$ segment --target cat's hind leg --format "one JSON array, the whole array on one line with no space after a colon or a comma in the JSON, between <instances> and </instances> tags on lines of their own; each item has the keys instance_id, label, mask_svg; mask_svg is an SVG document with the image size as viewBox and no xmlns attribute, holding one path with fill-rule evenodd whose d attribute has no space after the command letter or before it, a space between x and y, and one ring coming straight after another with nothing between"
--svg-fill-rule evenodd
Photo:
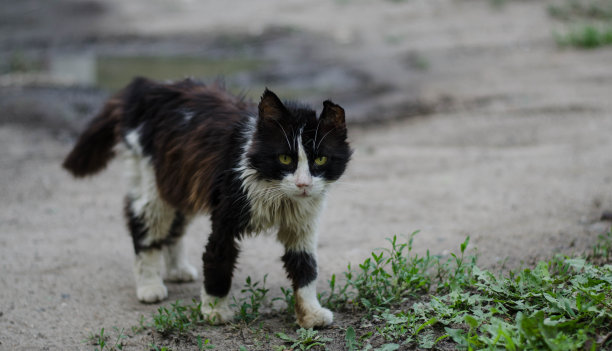
<instances>
[{"instance_id":1,"label":"cat's hind leg","mask_svg":"<svg viewBox=\"0 0 612 351\"><path fill-rule=\"evenodd\" d=\"M166 269L166 280L173 282L190 282L196 279L198 274L197 269L188 262L184 242L183 235L187 225L188 219L185 215L177 211L168 236L166 239L163 249L163 254L165 259Z\"/></svg>"},{"instance_id":2,"label":"cat's hind leg","mask_svg":"<svg viewBox=\"0 0 612 351\"><path fill-rule=\"evenodd\" d=\"M137 296L140 301L150 303L161 301L167 297L167 289L163 282L162 275L163 264L162 259L162 248L169 235L178 212L161 199L157 190L154 173L149 161L145 158L135 156L131 158L133 169L132 168L130 189L126 197L124 210L128 228L132 236L135 255L134 271L137 289Z\"/></svg>"},{"instance_id":3,"label":"cat's hind leg","mask_svg":"<svg viewBox=\"0 0 612 351\"><path fill-rule=\"evenodd\" d=\"M142 197L136 199L128 195L125 202L125 214L132 237L135 253L134 271L137 289L137 296L140 301L151 303L161 301L167 297L167 289L163 283L162 274L163 263L162 258L162 243L169 230L174 217L174 211L164 208L164 204L157 203L153 200L147 201Z\"/></svg>"}]
</instances>

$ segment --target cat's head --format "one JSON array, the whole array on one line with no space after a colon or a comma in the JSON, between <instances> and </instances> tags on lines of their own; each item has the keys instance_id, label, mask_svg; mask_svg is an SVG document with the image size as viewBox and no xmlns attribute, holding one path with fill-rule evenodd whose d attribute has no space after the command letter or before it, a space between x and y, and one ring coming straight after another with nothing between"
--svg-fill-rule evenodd
<instances>
[{"instance_id":1,"label":"cat's head","mask_svg":"<svg viewBox=\"0 0 612 351\"><path fill-rule=\"evenodd\" d=\"M288 197L297 199L319 197L324 194L329 184L339 179L344 172L352 152L347 141L347 134L344 111L341 107L330 101L324 101L322 113L317 117L315 111L306 106L292 102L283 102L272 92L266 89L261 99L258 110L259 114L251 147L247 156L251 167L257 171L259 178L267 182Z\"/></svg>"}]
</instances>

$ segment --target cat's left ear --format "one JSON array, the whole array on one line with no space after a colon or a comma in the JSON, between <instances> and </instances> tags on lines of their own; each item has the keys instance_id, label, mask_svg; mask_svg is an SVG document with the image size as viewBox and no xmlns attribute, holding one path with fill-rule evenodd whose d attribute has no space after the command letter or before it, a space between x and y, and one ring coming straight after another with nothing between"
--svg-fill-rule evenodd
<instances>
[{"instance_id":1,"label":"cat's left ear","mask_svg":"<svg viewBox=\"0 0 612 351\"><path fill-rule=\"evenodd\" d=\"M320 120L323 124L327 125L331 125L337 128L344 129L346 128L345 119L345 113L343 108L329 100L323 102L324 107L320 116Z\"/></svg>"},{"instance_id":2,"label":"cat's left ear","mask_svg":"<svg viewBox=\"0 0 612 351\"><path fill-rule=\"evenodd\" d=\"M277 120L281 118L285 112L285 108L283 104L276 94L266 88L258 107L260 121L267 120Z\"/></svg>"}]
</instances>

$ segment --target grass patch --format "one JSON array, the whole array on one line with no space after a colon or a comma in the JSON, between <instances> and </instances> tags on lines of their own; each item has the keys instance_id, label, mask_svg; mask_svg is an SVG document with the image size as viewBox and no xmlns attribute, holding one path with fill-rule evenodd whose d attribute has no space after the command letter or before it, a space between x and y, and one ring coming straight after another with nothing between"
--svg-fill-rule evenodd
<instances>
[{"instance_id":1,"label":"grass patch","mask_svg":"<svg viewBox=\"0 0 612 351\"><path fill-rule=\"evenodd\" d=\"M166 307L160 307L149 323L141 319L140 326L132 328L134 332L153 331L150 349L175 349L308 350L395 350L401 349L580 350L612 349L612 232L602 235L591 251L579 256L557 256L540 262L532 267L505 273L494 273L477 266L477 258L468 254L469 237L460 246L457 253L444 257L427 254L420 256L412 252L415 233L402 240L398 236L388 239L387 247L376 250L359 265L348 265L346 272L331 277L328 290L321 293L320 302L336 311L337 320L334 327L320 330L297 329L278 313L268 314L261 319L261 307L269 291L265 285L266 277L261 281L247 280L242 291L244 297L234 300L237 312L236 323L225 327L211 327L201 317L199 304L195 299L191 305L183 305L178 301ZM126 336L109 339L103 330L90 341L104 349L122 349ZM293 311L292 291L282 288L283 297L276 299L287 302L289 311L282 311L283 316ZM204 330L210 338L201 337Z\"/></svg>"},{"instance_id":2,"label":"grass patch","mask_svg":"<svg viewBox=\"0 0 612 351\"><path fill-rule=\"evenodd\" d=\"M118 328L114 327L116 337L112 338L107 334L105 334L105 329L106 328L102 327L99 333L91 334L89 335L88 339L84 341L94 346L97 346L93 349L97 351L110 350L123 350L123 339L126 339L127 337L124 333L123 329L119 330Z\"/></svg>"},{"instance_id":3,"label":"grass patch","mask_svg":"<svg viewBox=\"0 0 612 351\"><path fill-rule=\"evenodd\" d=\"M567 0L566 2L549 6L548 11L551 16L563 22L565 28L561 32L555 32L554 35L555 40L560 47L572 47L584 49L592 49L612 44L612 0Z\"/></svg>"},{"instance_id":4,"label":"grass patch","mask_svg":"<svg viewBox=\"0 0 612 351\"><path fill-rule=\"evenodd\" d=\"M391 249L373 255L374 261L368 258L348 283L355 293L346 301L366 310L376 324L375 331L367 340L393 342L413 348L431 348L441 342L452 343L457 347L468 349L557 350L595 349L612 347L610 336L612 332L612 267L608 264L594 265L584 258L556 257L547 261L541 261L534 268L511 272L503 277L477 267L475 258L465 259L464 254L468 240L461 245L460 254L445 262L425 257L400 258L395 239L391 243ZM610 259L611 234L602 237L590 256ZM417 287L430 285L433 295L422 294L419 301L411 303L407 296L419 292L413 283L416 277ZM378 295L374 285L368 286L361 283L364 279L379 282L383 287L383 296ZM406 293L399 295L387 287L404 286ZM398 271L394 262L405 262ZM376 272L378 278L372 279L372 272ZM369 296L377 296L373 301Z\"/></svg>"},{"instance_id":5,"label":"grass patch","mask_svg":"<svg viewBox=\"0 0 612 351\"><path fill-rule=\"evenodd\" d=\"M555 38L558 45L562 47L573 47L585 49L592 49L608 45L612 45L612 24L604 25L585 24L575 26L564 34L555 33Z\"/></svg>"},{"instance_id":6,"label":"grass patch","mask_svg":"<svg viewBox=\"0 0 612 351\"><path fill-rule=\"evenodd\" d=\"M276 336L287 344L291 344L288 349L293 350L309 350L313 348L321 347L325 347L325 344L332 340L329 338L323 337L316 331L312 329L307 329L301 328L296 331L298 337L291 337L284 333L276 333ZM276 349L280 351L287 349L284 345L279 345Z\"/></svg>"},{"instance_id":7,"label":"grass patch","mask_svg":"<svg viewBox=\"0 0 612 351\"><path fill-rule=\"evenodd\" d=\"M192 305L184 306L179 299L168 307L163 306L159 307L157 313L152 316L152 322L151 326L158 332L162 334L167 334L174 333L183 334L188 330L198 325L202 325L206 323L200 311L201 303L194 299Z\"/></svg>"},{"instance_id":8,"label":"grass patch","mask_svg":"<svg viewBox=\"0 0 612 351\"><path fill-rule=\"evenodd\" d=\"M245 284L241 292L243 294L247 294L246 296L238 299L234 296L233 299L233 303L231 306L238 309L236 317L237 321L242 321L248 324L259 318L261 308L269 290L265 286L267 277L267 273L263 279L261 286L259 281L253 282L250 276L247 277Z\"/></svg>"},{"instance_id":9,"label":"grass patch","mask_svg":"<svg viewBox=\"0 0 612 351\"><path fill-rule=\"evenodd\" d=\"M504 277L479 268L474 257L465 257L465 251L469 238L460 246L460 253L446 260L428 254L423 257L410 255L414 233L406 244L398 244L396 236L390 240L391 247L372 254L354 272L350 267L345 274L349 287L346 302L365 312L365 318L371 318L375 326L361 346L368 349L373 343L390 342L404 347L429 349L441 343L451 344L462 349L554 350L596 349L612 347L610 336L612 332L612 266L608 264L595 265L583 258L557 256L550 260L540 262L533 268L510 272ZM612 233L602 237L588 257L609 259ZM348 339L357 341L357 335Z\"/></svg>"}]
</instances>

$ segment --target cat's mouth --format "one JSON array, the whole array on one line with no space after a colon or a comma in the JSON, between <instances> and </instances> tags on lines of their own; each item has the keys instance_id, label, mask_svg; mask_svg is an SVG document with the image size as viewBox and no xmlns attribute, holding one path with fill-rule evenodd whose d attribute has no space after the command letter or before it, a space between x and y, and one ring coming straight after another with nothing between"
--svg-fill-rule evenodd
<instances>
[{"instance_id":1,"label":"cat's mouth","mask_svg":"<svg viewBox=\"0 0 612 351\"><path fill-rule=\"evenodd\" d=\"M305 189L301 189L297 194L297 197L300 198L306 198L311 196L311 192Z\"/></svg>"}]
</instances>

